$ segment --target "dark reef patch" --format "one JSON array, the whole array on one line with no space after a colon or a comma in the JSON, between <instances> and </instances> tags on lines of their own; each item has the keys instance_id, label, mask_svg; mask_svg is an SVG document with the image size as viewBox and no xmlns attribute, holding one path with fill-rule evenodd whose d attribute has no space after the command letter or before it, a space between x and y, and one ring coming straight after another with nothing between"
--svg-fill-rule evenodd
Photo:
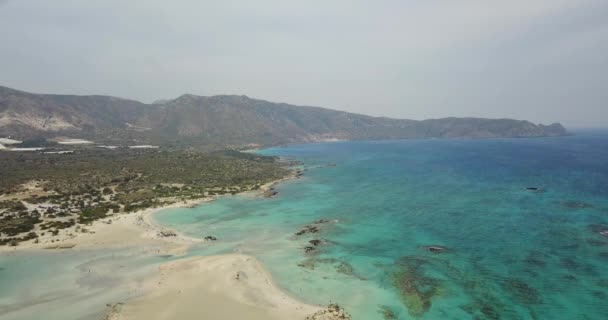
<instances>
[{"instance_id":1,"label":"dark reef patch","mask_svg":"<svg viewBox=\"0 0 608 320\"><path fill-rule=\"evenodd\" d=\"M410 315L414 317L420 317L430 310L433 299L440 295L443 290L443 280L430 276L428 271L432 266L429 261L423 258L415 256L407 256L398 259L396 264L399 269L392 274L393 284L398 291L402 301L407 308Z\"/></svg>"},{"instance_id":2,"label":"dark reef patch","mask_svg":"<svg viewBox=\"0 0 608 320\"><path fill-rule=\"evenodd\" d=\"M596 285L603 288L608 288L608 279L601 279L596 281Z\"/></svg>"},{"instance_id":3,"label":"dark reef patch","mask_svg":"<svg viewBox=\"0 0 608 320\"><path fill-rule=\"evenodd\" d=\"M546 262L533 254L530 254L527 258L523 260L526 264L538 267L544 267L546 266Z\"/></svg>"},{"instance_id":4,"label":"dark reef patch","mask_svg":"<svg viewBox=\"0 0 608 320\"><path fill-rule=\"evenodd\" d=\"M560 259L560 265L569 270L575 270L579 268L580 266L580 265L576 260L569 258L564 258Z\"/></svg>"},{"instance_id":5,"label":"dark reef patch","mask_svg":"<svg viewBox=\"0 0 608 320\"><path fill-rule=\"evenodd\" d=\"M384 305L380 305L379 308L378 312L382 315L383 319L388 320L393 320L398 319L398 315L391 307Z\"/></svg>"},{"instance_id":6,"label":"dark reef patch","mask_svg":"<svg viewBox=\"0 0 608 320\"><path fill-rule=\"evenodd\" d=\"M506 280L503 284L504 289L510 293L521 303L530 305L533 304L538 304L542 302L541 296L538 290L529 285L526 281L516 278L511 278Z\"/></svg>"}]
</instances>

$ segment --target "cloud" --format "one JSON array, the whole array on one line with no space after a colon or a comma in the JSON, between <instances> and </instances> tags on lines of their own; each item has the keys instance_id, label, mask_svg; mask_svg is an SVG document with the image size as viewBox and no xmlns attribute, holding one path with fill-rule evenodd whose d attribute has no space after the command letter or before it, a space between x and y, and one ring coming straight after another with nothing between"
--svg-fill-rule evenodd
<instances>
[{"instance_id":1,"label":"cloud","mask_svg":"<svg viewBox=\"0 0 608 320\"><path fill-rule=\"evenodd\" d=\"M608 67L604 57L608 55L608 3L593 0L515 1L396 1L349 0L292 2L275 0L179 1L138 0L128 1L109 0L101 2L22 0L0 8L0 32L5 50L0 51L0 83L38 92L92 93L109 94L149 101L177 96L186 92L205 95L231 93L300 104L317 105L370 114L409 118L452 116L514 117L546 122L560 121L577 125L597 125L608 117L603 86L608 80Z\"/></svg>"}]
</instances>

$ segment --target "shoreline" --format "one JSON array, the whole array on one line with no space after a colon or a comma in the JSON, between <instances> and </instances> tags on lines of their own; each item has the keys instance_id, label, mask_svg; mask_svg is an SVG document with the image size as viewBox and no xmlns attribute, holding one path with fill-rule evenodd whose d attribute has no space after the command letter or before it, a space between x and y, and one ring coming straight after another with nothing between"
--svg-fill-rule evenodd
<instances>
[{"instance_id":1,"label":"shoreline","mask_svg":"<svg viewBox=\"0 0 608 320\"><path fill-rule=\"evenodd\" d=\"M39 236L37 243L32 240L20 243L17 247L5 246L0 247L0 253L49 250L68 250L107 249L136 246L158 245L164 248L165 253L177 254L185 250L192 244L203 242L206 240L186 236L174 230L169 229L155 223L150 217L160 211L172 208L182 208L196 206L216 199L208 197L173 204L155 208L150 208L135 212L111 215L106 218L95 221L82 227L86 232L75 233L70 231L58 237L54 237L48 234ZM160 231L169 231L175 235L163 237Z\"/></svg>"},{"instance_id":2,"label":"shoreline","mask_svg":"<svg viewBox=\"0 0 608 320\"><path fill-rule=\"evenodd\" d=\"M89 225L79 225L82 229L63 229L58 237L48 233L38 236L38 241L30 240L22 242L17 246L0 246L0 254L14 252L50 250L85 249L102 249L147 244L162 244L169 246L189 247L190 244L205 242L206 240L187 236L177 231L159 224L153 219L154 214L167 209L178 208L193 208L218 199L225 196L234 196L228 194L208 196L190 200L178 201L168 205L146 209L134 212L113 214L101 219L94 221ZM245 191L236 195L243 195L252 194L256 196L262 196L276 185L280 183L298 178L297 170L292 170L289 174L282 178L268 182L255 191ZM162 236L160 232L168 232L169 236ZM171 249L169 253L176 254Z\"/></svg>"},{"instance_id":3,"label":"shoreline","mask_svg":"<svg viewBox=\"0 0 608 320\"><path fill-rule=\"evenodd\" d=\"M112 320L147 319L200 319L202 314L211 319L249 319L253 320L290 319L350 319L333 317L335 309L329 311L322 307L304 303L291 296L276 285L271 275L255 257L241 254L228 254L183 258L178 257L185 255L191 246L208 240L190 237L156 223L153 217L158 212L171 208L196 207L215 200L221 196L213 196L177 202L170 205L142 210L137 212L112 215L86 226L86 232L51 240L50 235L42 236L37 244L30 240L15 247L0 247L0 254L10 254L14 252L32 252L48 250L75 250L118 249L131 247L144 249L140 254L163 254L177 256L176 260L160 264L156 273L144 280L142 294L122 302L107 306L105 319ZM279 183L298 178L297 171L293 169L290 174L280 179L263 184L259 190L246 192L261 197ZM163 231L167 232L165 236L161 235Z\"/></svg>"}]
</instances>

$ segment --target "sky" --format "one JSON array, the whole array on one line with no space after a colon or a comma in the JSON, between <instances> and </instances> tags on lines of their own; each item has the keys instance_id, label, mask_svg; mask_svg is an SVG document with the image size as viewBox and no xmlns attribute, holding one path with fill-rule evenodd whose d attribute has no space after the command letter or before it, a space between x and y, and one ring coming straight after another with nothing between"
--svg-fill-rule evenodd
<instances>
[{"instance_id":1,"label":"sky","mask_svg":"<svg viewBox=\"0 0 608 320\"><path fill-rule=\"evenodd\" d=\"M608 127L608 0L512 0L506 1L470 0L322 0L295 1L283 0L171 0L108 0L104 1L60 0L0 0L0 85L37 93L104 94L148 102L176 97L186 93L199 95L240 94L271 101L323 107L378 116L417 119L463 116L527 119L537 123L561 122L569 127Z\"/></svg>"}]
</instances>

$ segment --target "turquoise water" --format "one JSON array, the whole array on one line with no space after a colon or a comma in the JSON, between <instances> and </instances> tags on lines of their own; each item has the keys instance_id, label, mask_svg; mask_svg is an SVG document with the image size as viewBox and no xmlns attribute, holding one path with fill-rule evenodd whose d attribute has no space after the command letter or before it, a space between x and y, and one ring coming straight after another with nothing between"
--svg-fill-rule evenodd
<instances>
[{"instance_id":1,"label":"turquoise water","mask_svg":"<svg viewBox=\"0 0 608 320\"><path fill-rule=\"evenodd\" d=\"M279 197L268 199L247 195L226 198L192 209L174 209L161 212L156 217L158 221L197 237L216 236L220 240L193 248L190 255L236 252L252 254L263 261L281 286L303 301L321 304L337 302L345 306L356 319L385 319L382 310L388 310L398 319L608 319L608 239L599 233L608 228L608 134L582 134L574 137L531 139L458 140L422 140L313 144L263 150L264 154L295 158L307 169L304 178L278 185ZM319 225L319 233L296 236L297 231L319 219L331 220ZM325 241L307 254L304 249L313 238ZM426 246L445 246L445 252L430 252Z\"/></svg>"},{"instance_id":2,"label":"turquoise water","mask_svg":"<svg viewBox=\"0 0 608 320\"><path fill-rule=\"evenodd\" d=\"M385 319L381 311L394 313L394 319L608 319L608 238L599 233L608 229L608 134L586 134L570 137L541 139L481 140L423 140L313 144L263 150L262 153L298 159L306 170L304 177L280 184L278 197L267 199L251 194L223 198L196 208L164 210L155 217L158 221L195 237L216 236L218 241L198 245L187 254L192 256L231 252L251 253L265 263L280 286L303 301L317 304L340 303L357 319ZM138 296L137 285L154 273L167 258L154 255L154 248L133 247L119 250L74 250L0 254L0 319L101 319L106 305ZM320 232L296 236L296 232L320 219L329 221L316 225ZM324 241L311 252L304 252L314 238ZM446 247L444 251L435 254L427 249L430 245Z\"/></svg>"}]
</instances>

